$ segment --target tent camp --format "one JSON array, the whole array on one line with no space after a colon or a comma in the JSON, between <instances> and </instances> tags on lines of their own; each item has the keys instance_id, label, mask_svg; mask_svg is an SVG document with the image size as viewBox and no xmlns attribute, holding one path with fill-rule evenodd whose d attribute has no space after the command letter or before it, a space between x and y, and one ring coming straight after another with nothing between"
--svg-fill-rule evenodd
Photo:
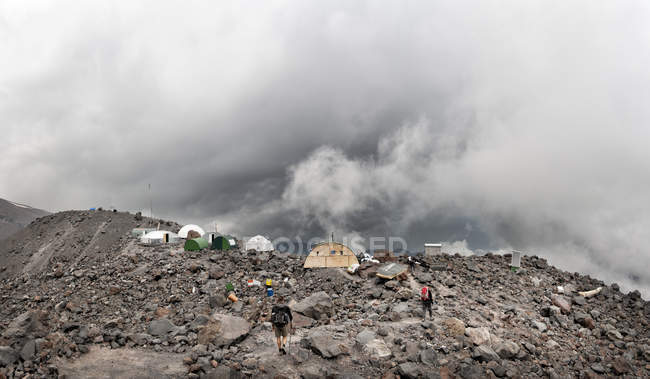
<instances>
[{"instance_id":1,"label":"tent camp","mask_svg":"<svg viewBox=\"0 0 650 379\"><path fill-rule=\"evenodd\" d=\"M258 235L251 238L246 242L245 246L245 250L255 250L260 252L273 251L274 247L270 240L260 235Z\"/></svg>"},{"instance_id":2,"label":"tent camp","mask_svg":"<svg viewBox=\"0 0 650 379\"><path fill-rule=\"evenodd\" d=\"M331 267L347 267L359 263L353 251L343 244L335 242L324 242L314 246L305 261L304 268Z\"/></svg>"},{"instance_id":3,"label":"tent camp","mask_svg":"<svg viewBox=\"0 0 650 379\"><path fill-rule=\"evenodd\" d=\"M192 239L188 239L185 244L184 247L185 251L198 251L209 247L210 246L206 240L202 238L196 238Z\"/></svg>"},{"instance_id":4,"label":"tent camp","mask_svg":"<svg viewBox=\"0 0 650 379\"><path fill-rule=\"evenodd\" d=\"M205 234L205 231L200 227L196 225L192 224L188 224L188 225L183 226L178 233L179 237L183 238L187 238L187 235L189 231L193 230L197 232L202 236Z\"/></svg>"},{"instance_id":5,"label":"tent camp","mask_svg":"<svg viewBox=\"0 0 650 379\"><path fill-rule=\"evenodd\" d=\"M180 239L178 235L170 231L166 231L156 230L157 231L152 231L146 234L140 238L140 242L147 245L168 243L172 243L179 242Z\"/></svg>"},{"instance_id":6,"label":"tent camp","mask_svg":"<svg viewBox=\"0 0 650 379\"><path fill-rule=\"evenodd\" d=\"M217 237L213 239L211 246L212 250L219 250L224 251L238 247L237 246L237 242L235 238L231 236L217 236Z\"/></svg>"}]
</instances>

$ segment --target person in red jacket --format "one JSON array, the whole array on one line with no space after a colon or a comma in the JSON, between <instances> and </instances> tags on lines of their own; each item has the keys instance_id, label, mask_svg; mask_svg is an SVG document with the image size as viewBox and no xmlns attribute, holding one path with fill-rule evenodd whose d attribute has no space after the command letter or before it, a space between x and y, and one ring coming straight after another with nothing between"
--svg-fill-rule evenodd
<instances>
[{"instance_id":1,"label":"person in red jacket","mask_svg":"<svg viewBox=\"0 0 650 379\"><path fill-rule=\"evenodd\" d=\"M433 301L432 292L430 288L428 287L423 287L421 291L421 298L423 309L423 321L426 320L427 311L429 314L430 319L433 319L432 312L432 305Z\"/></svg>"}]
</instances>

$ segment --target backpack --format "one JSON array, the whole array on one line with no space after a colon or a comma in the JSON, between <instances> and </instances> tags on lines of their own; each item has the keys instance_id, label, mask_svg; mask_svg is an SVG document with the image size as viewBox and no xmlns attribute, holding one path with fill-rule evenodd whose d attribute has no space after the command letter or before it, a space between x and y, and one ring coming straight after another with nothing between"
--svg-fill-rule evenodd
<instances>
[{"instance_id":1,"label":"backpack","mask_svg":"<svg viewBox=\"0 0 650 379\"><path fill-rule=\"evenodd\" d=\"M290 321L289 315L285 309L278 309L277 311L272 313L271 319L271 323L274 325L282 327L288 324Z\"/></svg>"},{"instance_id":2,"label":"backpack","mask_svg":"<svg viewBox=\"0 0 650 379\"><path fill-rule=\"evenodd\" d=\"M424 301L428 301L429 299L429 291L428 287L423 287L421 290L421 300Z\"/></svg>"}]
</instances>

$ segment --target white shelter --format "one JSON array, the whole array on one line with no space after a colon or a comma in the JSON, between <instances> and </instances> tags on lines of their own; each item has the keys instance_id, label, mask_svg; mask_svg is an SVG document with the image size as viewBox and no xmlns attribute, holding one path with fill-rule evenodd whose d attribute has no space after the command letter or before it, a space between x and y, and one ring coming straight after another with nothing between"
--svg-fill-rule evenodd
<instances>
[{"instance_id":1,"label":"white shelter","mask_svg":"<svg viewBox=\"0 0 650 379\"><path fill-rule=\"evenodd\" d=\"M513 250L512 252L511 265L509 266L516 268L522 267L521 266L521 252L519 251Z\"/></svg>"},{"instance_id":2,"label":"white shelter","mask_svg":"<svg viewBox=\"0 0 650 379\"><path fill-rule=\"evenodd\" d=\"M140 238L140 242L144 244L157 244L178 242L180 240L178 235L172 232L168 231L160 230L156 230L146 234Z\"/></svg>"},{"instance_id":3,"label":"white shelter","mask_svg":"<svg viewBox=\"0 0 650 379\"><path fill-rule=\"evenodd\" d=\"M177 235L181 238L187 238L188 233L192 230L196 231L197 232L202 236L206 233L205 232L201 227L193 224L189 224L182 227Z\"/></svg>"},{"instance_id":4,"label":"white shelter","mask_svg":"<svg viewBox=\"0 0 650 379\"><path fill-rule=\"evenodd\" d=\"M254 250L262 252L273 251L274 247L271 241L263 236L257 235L248 240L245 245L245 250Z\"/></svg>"},{"instance_id":5,"label":"white shelter","mask_svg":"<svg viewBox=\"0 0 650 379\"><path fill-rule=\"evenodd\" d=\"M424 244L425 252L425 256L429 256L440 255L442 254L442 244L440 243L426 243Z\"/></svg>"}]
</instances>

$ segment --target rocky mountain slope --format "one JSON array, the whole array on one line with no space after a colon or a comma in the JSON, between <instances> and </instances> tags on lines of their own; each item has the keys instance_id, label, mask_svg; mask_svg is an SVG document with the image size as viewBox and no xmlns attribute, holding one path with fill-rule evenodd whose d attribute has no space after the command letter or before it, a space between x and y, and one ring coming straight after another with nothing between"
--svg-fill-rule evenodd
<instances>
[{"instance_id":1,"label":"rocky mountain slope","mask_svg":"<svg viewBox=\"0 0 650 379\"><path fill-rule=\"evenodd\" d=\"M445 255L423 260L428 266L418 266L415 273L387 281L374 277L377 265L367 264L354 276L341 269L303 269L304 257L278 253L232 252L184 252L181 246L140 247L129 235L130 228L155 220L138 220L126 213L94 212L65 212L37 220L0 252L4 269L0 302L0 376L73 377L178 377L370 378L591 377L621 375L647 378L650 374L650 305L636 291L623 295L615 284L608 286L594 278L558 270L539 257L522 257L522 269L511 273L506 257L491 255L467 257ZM263 287L246 285L249 278L262 282L271 277L276 294L285 295L294 312L295 330L286 356L278 354L268 317L272 303ZM433 288L436 300L433 319L423 321L418 292L424 284ZM585 299L577 292L602 287L600 294ZM226 283L234 285L237 302L227 300Z\"/></svg>"},{"instance_id":2,"label":"rocky mountain slope","mask_svg":"<svg viewBox=\"0 0 650 379\"><path fill-rule=\"evenodd\" d=\"M0 240L5 238L22 229L35 219L49 214L49 212L9 201L8 200L0 199Z\"/></svg>"}]
</instances>

